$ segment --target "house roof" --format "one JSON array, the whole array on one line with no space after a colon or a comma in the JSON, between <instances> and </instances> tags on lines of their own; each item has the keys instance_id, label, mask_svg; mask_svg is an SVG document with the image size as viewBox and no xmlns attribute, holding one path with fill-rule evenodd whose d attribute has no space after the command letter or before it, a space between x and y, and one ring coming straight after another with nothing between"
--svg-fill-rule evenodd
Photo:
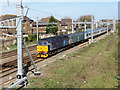
<instances>
[{"instance_id":1,"label":"house roof","mask_svg":"<svg viewBox=\"0 0 120 90\"><path fill-rule=\"evenodd\" d=\"M27 21L31 23L35 21L33 20L28 17L24 16L24 21Z\"/></svg>"},{"instance_id":2,"label":"house roof","mask_svg":"<svg viewBox=\"0 0 120 90\"><path fill-rule=\"evenodd\" d=\"M2 15L0 16L0 20L5 20L15 18L18 16L16 15L12 15L8 14L6 15Z\"/></svg>"},{"instance_id":3,"label":"house roof","mask_svg":"<svg viewBox=\"0 0 120 90\"><path fill-rule=\"evenodd\" d=\"M102 19L101 21L107 22L108 21L114 21L111 19Z\"/></svg>"},{"instance_id":4,"label":"house roof","mask_svg":"<svg viewBox=\"0 0 120 90\"><path fill-rule=\"evenodd\" d=\"M61 23L61 26L69 26L65 23Z\"/></svg>"},{"instance_id":5,"label":"house roof","mask_svg":"<svg viewBox=\"0 0 120 90\"><path fill-rule=\"evenodd\" d=\"M64 23L68 22L72 22L72 19L68 18L64 18L60 20L62 21L60 22L64 22Z\"/></svg>"},{"instance_id":6,"label":"house roof","mask_svg":"<svg viewBox=\"0 0 120 90\"><path fill-rule=\"evenodd\" d=\"M48 23L50 19L50 17L45 17L47 18L43 18L38 22L44 23ZM61 22L59 20L55 18L56 23L57 22Z\"/></svg>"},{"instance_id":7,"label":"house roof","mask_svg":"<svg viewBox=\"0 0 120 90\"><path fill-rule=\"evenodd\" d=\"M5 20L12 19L17 17L17 15L11 15L7 14L9 15L1 15L0 17L0 21ZM28 17L24 16L24 22L27 21L31 23L31 22L35 22L33 20Z\"/></svg>"}]
</instances>

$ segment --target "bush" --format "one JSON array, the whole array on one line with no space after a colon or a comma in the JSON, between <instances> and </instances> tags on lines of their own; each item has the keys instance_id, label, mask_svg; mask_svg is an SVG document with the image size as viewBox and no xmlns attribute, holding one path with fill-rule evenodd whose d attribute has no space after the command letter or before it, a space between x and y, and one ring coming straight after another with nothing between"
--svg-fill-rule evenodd
<instances>
[{"instance_id":1,"label":"bush","mask_svg":"<svg viewBox=\"0 0 120 90\"><path fill-rule=\"evenodd\" d=\"M37 34L35 32L33 35L33 40L36 41L37 41Z\"/></svg>"},{"instance_id":2,"label":"bush","mask_svg":"<svg viewBox=\"0 0 120 90\"><path fill-rule=\"evenodd\" d=\"M37 41L37 34L35 32L33 35L29 34L28 37L30 42L35 41ZM40 38L39 39L40 41Z\"/></svg>"},{"instance_id":3,"label":"bush","mask_svg":"<svg viewBox=\"0 0 120 90\"><path fill-rule=\"evenodd\" d=\"M29 41L28 40L28 37L25 37L25 42Z\"/></svg>"},{"instance_id":4,"label":"bush","mask_svg":"<svg viewBox=\"0 0 120 90\"><path fill-rule=\"evenodd\" d=\"M33 41L33 38L31 34L29 34L28 37L30 42Z\"/></svg>"}]
</instances>

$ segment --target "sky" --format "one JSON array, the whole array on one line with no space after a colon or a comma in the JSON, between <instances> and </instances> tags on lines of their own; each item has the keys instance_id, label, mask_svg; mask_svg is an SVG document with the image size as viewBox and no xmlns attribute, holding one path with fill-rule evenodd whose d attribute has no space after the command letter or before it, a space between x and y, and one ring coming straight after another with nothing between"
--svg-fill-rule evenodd
<instances>
[{"instance_id":1,"label":"sky","mask_svg":"<svg viewBox=\"0 0 120 90\"><path fill-rule=\"evenodd\" d=\"M120 0L50 0L52 1L48 0L23 0L23 6L26 6L30 8L28 12L27 16L36 21L37 16L40 19L44 17L47 17L52 15L56 18L60 20L61 18L68 17L74 19L74 20L80 17L80 16L89 15L94 15L96 21L97 20L105 19L109 19L113 18L118 19L118 1ZM17 13L16 6L16 0L9 0L9 7L7 1L7 0L6 1L4 0L5 1L1 1L0 6L0 15L11 14L15 14ZM24 16L26 12L26 9L24 9Z\"/></svg>"}]
</instances>

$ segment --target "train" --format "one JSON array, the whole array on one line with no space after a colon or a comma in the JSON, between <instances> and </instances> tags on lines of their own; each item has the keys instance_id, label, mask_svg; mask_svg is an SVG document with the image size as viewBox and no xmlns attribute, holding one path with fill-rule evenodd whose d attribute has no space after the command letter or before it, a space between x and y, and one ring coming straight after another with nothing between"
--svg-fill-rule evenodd
<instances>
[{"instance_id":1,"label":"train","mask_svg":"<svg viewBox=\"0 0 120 90\"><path fill-rule=\"evenodd\" d=\"M84 31L76 33L61 35L56 36L47 38L44 38L38 41L37 44L37 58L46 58L52 54L56 53L59 49L63 49L68 48L75 45L77 43L82 42L91 38L91 30L87 30L89 31ZM94 37L102 34L107 32L107 28L101 28L97 29L94 29L93 31L93 35ZM108 32L110 29L110 27L108 27Z\"/></svg>"}]
</instances>

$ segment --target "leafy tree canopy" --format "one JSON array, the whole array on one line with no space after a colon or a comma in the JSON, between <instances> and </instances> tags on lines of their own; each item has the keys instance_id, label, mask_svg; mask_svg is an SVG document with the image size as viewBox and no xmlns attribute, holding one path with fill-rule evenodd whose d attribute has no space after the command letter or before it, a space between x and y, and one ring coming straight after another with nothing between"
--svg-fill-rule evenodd
<instances>
[{"instance_id":1,"label":"leafy tree canopy","mask_svg":"<svg viewBox=\"0 0 120 90\"><path fill-rule=\"evenodd\" d=\"M56 21L54 17L52 15L49 20L50 25L49 23L48 26L46 28L46 33L52 33L56 35L57 35L57 33L58 29L57 24L52 24L55 23L56 23Z\"/></svg>"},{"instance_id":2,"label":"leafy tree canopy","mask_svg":"<svg viewBox=\"0 0 120 90\"><path fill-rule=\"evenodd\" d=\"M52 16L51 15L49 22L56 22L55 18Z\"/></svg>"}]
</instances>

